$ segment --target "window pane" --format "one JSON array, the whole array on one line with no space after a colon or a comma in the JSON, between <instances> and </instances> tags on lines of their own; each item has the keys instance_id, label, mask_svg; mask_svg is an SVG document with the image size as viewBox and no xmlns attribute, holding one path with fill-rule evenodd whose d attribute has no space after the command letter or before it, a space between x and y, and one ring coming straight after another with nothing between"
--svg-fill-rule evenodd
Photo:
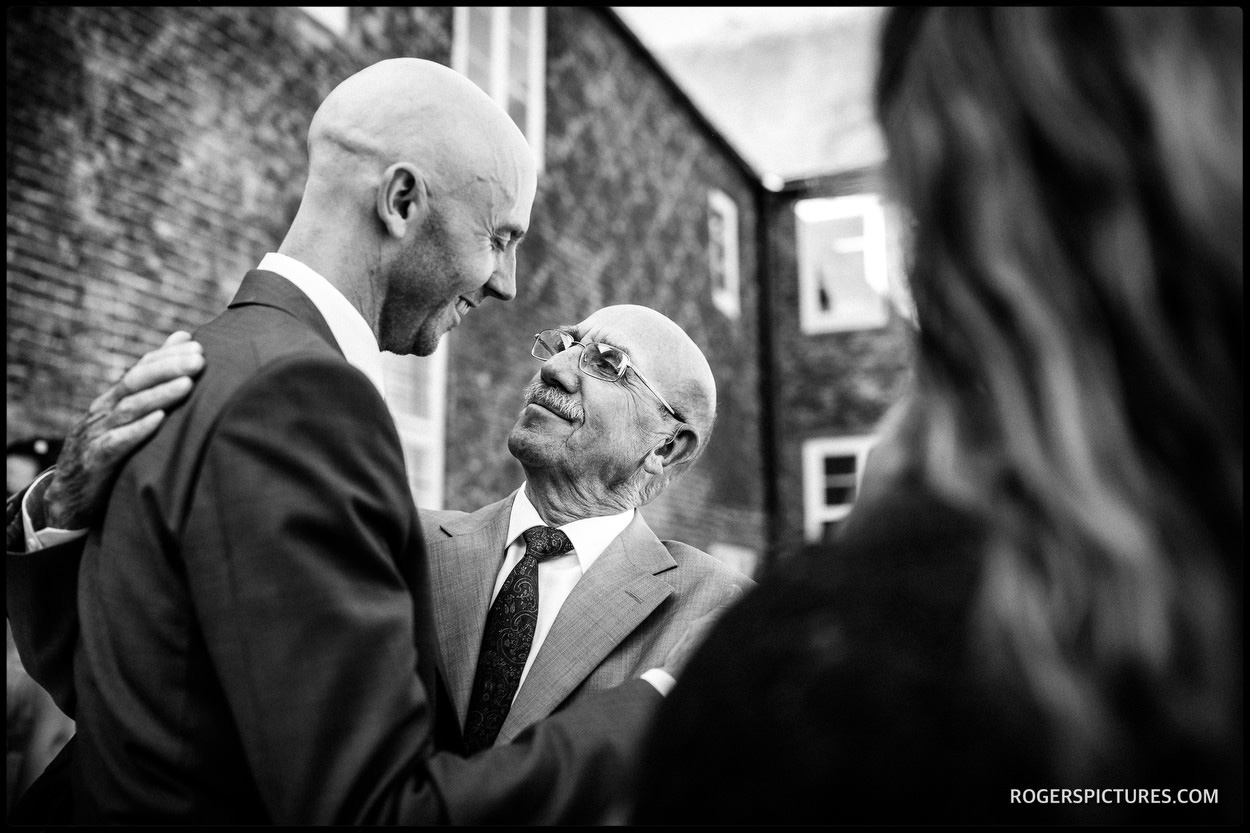
<instances>
[{"instance_id":1,"label":"window pane","mask_svg":"<svg viewBox=\"0 0 1250 833\"><path fill-rule=\"evenodd\" d=\"M417 443L403 440L402 445L409 485L415 503L420 506L428 506L432 502L428 499L432 486L430 475L429 453Z\"/></svg>"},{"instance_id":2,"label":"window pane","mask_svg":"<svg viewBox=\"0 0 1250 833\"><path fill-rule=\"evenodd\" d=\"M889 322L887 299L890 289L886 266L886 241L879 200L873 194L799 200L795 205L798 232L801 323L805 332L820 333L881 327Z\"/></svg>"},{"instance_id":3,"label":"window pane","mask_svg":"<svg viewBox=\"0 0 1250 833\"><path fill-rule=\"evenodd\" d=\"M331 31L340 36L347 33L349 26L349 7L298 7L320 22Z\"/></svg>"},{"instance_id":4,"label":"window pane","mask_svg":"<svg viewBox=\"0 0 1250 833\"><path fill-rule=\"evenodd\" d=\"M526 127L528 115L528 108L525 96L509 96L509 100L507 110L514 122L520 128L524 131Z\"/></svg>"},{"instance_id":5,"label":"window pane","mask_svg":"<svg viewBox=\"0 0 1250 833\"><path fill-rule=\"evenodd\" d=\"M445 382L447 353L443 345L430 357L400 356L387 353L381 354L388 404L402 445L409 482L419 506L441 509L444 450L444 420L446 396Z\"/></svg>"},{"instance_id":6,"label":"window pane","mask_svg":"<svg viewBox=\"0 0 1250 833\"><path fill-rule=\"evenodd\" d=\"M711 280L711 299L717 308L728 317L737 318L740 313L738 248L738 216L737 205L731 197L718 189L713 188L708 191L708 240L709 269Z\"/></svg>"},{"instance_id":7,"label":"window pane","mask_svg":"<svg viewBox=\"0 0 1250 833\"><path fill-rule=\"evenodd\" d=\"M509 19L511 34L514 44L518 42L528 43L531 14L531 7L511 7Z\"/></svg>"},{"instance_id":8,"label":"window pane","mask_svg":"<svg viewBox=\"0 0 1250 833\"><path fill-rule=\"evenodd\" d=\"M852 503L855 497L855 489L852 484L851 486L846 486L830 487L825 489L825 504L828 506L838 506Z\"/></svg>"},{"instance_id":9,"label":"window pane","mask_svg":"<svg viewBox=\"0 0 1250 833\"><path fill-rule=\"evenodd\" d=\"M510 42L508 51L509 67L509 88L515 94L524 94L529 85L529 68L530 46L528 38L519 38L513 37Z\"/></svg>"},{"instance_id":10,"label":"window pane","mask_svg":"<svg viewBox=\"0 0 1250 833\"><path fill-rule=\"evenodd\" d=\"M484 90L488 91L490 70L489 69L489 61L484 57L471 53L469 56L466 74L471 80Z\"/></svg>"},{"instance_id":11,"label":"window pane","mask_svg":"<svg viewBox=\"0 0 1250 833\"><path fill-rule=\"evenodd\" d=\"M833 297L829 288L832 284L827 271L823 266L817 267L816 304L821 313L827 313L832 311L833 307Z\"/></svg>"},{"instance_id":12,"label":"window pane","mask_svg":"<svg viewBox=\"0 0 1250 833\"><path fill-rule=\"evenodd\" d=\"M713 260L711 270L712 287L714 292L725 292L728 288L727 284L728 280L722 263L718 260Z\"/></svg>"},{"instance_id":13,"label":"window pane","mask_svg":"<svg viewBox=\"0 0 1250 833\"><path fill-rule=\"evenodd\" d=\"M824 463L824 469L826 476L838 474L853 474L856 468L855 463L857 459L853 456L830 456L825 458Z\"/></svg>"},{"instance_id":14,"label":"window pane","mask_svg":"<svg viewBox=\"0 0 1250 833\"><path fill-rule=\"evenodd\" d=\"M724 237L725 225L723 216L715 209L709 212L709 259L713 290L725 290L727 281L726 268L727 256Z\"/></svg>"},{"instance_id":15,"label":"window pane","mask_svg":"<svg viewBox=\"0 0 1250 833\"><path fill-rule=\"evenodd\" d=\"M510 83L528 86L528 63L531 55L530 22L530 12L528 7L515 7L510 10L509 21L509 71Z\"/></svg>"},{"instance_id":16,"label":"window pane","mask_svg":"<svg viewBox=\"0 0 1250 833\"><path fill-rule=\"evenodd\" d=\"M863 250L864 223L862 216L854 216L834 219L826 221L829 237L833 239L835 249L844 251L849 250Z\"/></svg>"},{"instance_id":17,"label":"window pane","mask_svg":"<svg viewBox=\"0 0 1250 833\"><path fill-rule=\"evenodd\" d=\"M851 511L858 494L859 470L875 439L872 435L847 435L809 439L803 442L802 452L804 520L804 538L810 542L819 541L823 531L845 518Z\"/></svg>"},{"instance_id":18,"label":"window pane","mask_svg":"<svg viewBox=\"0 0 1250 833\"><path fill-rule=\"evenodd\" d=\"M423 358L383 353L382 358L388 404L395 413L426 418L430 416L430 366Z\"/></svg>"},{"instance_id":19,"label":"window pane","mask_svg":"<svg viewBox=\"0 0 1250 833\"><path fill-rule=\"evenodd\" d=\"M489 51L489 38L491 26L491 17L492 15L490 7L470 7L469 18L470 33L475 37L479 37L483 33L486 38L487 51Z\"/></svg>"},{"instance_id":20,"label":"window pane","mask_svg":"<svg viewBox=\"0 0 1250 833\"><path fill-rule=\"evenodd\" d=\"M453 20L452 68L470 78L505 110L521 130L538 160L540 173L543 165L545 115L546 111L544 76L546 7L454 7Z\"/></svg>"},{"instance_id":21,"label":"window pane","mask_svg":"<svg viewBox=\"0 0 1250 833\"><path fill-rule=\"evenodd\" d=\"M810 223L808 239L812 241L803 254L810 259L815 278L814 285L818 307L824 312L853 315L862 315L865 310L873 310L881 305L881 298L867 280L862 231L862 220L858 218L843 218Z\"/></svg>"},{"instance_id":22,"label":"window pane","mask_svg":"<svg viewBox=\"0 0 1250 833\"><path fill-rule=\"evenodd\" d=\"M491 20L489 7L471 7L468 18L468 64L466 70L466 75L485 90L489 91L490 79L491 35Z\"/></svg>"},{"instance_id":23,"label":"window pane","mask_svg":"<svg viewBox=\"0 0 1250 833\"><path fill-rule=\"evenodd\" d=\"M508 92L507 111L514 121L524 132L528 129L527 121L529 110L529 64L532 46L529 34L530 18L530 7L514 7L510 9L509 20L508 49L507 57L508 65L507 88Z\"/></svg>"}]
</instances>

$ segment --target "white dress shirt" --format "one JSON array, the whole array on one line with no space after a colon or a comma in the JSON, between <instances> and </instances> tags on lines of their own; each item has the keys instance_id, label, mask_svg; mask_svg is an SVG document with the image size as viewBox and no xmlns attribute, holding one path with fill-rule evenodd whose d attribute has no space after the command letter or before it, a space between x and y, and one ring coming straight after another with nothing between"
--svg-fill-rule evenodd
<instances>
[{"instance_id":1,"label":"white dress shirt","mask_svg":"<svg viewBox=\"0 0 1250 833\"><path fill-rule=\"evenodd\" d=\"M543 560L538 565L539 602L534 637L520 680L523 682L562 605L584 573L589 569L607 547L633 521L634 509L622 513L574 521L558 528L566 534L573 545L573 550L560 556ZM491 598L493 603L508 576L523 556L526 548L521 533L534 526L548 526L528 499L524 484L518 492L512 507L507 536L506 556L495 582Z\"/></svg>"},{"instance_id":2,"label":"white dress shirt","mask_svg":"<svg viewBox=\"0 0 1250 833\"><path fill-rule=\"evenodd\" d=\"M568 537L573 546L571 552L539 562L538 569L539 598L536 625L531 647L517 687L518 693L532 665L561 608L576 584L610 544L619 536L632 521L636 510L630 509L621 513L578 520L559 527ZM509 575L526 552L522 532L534 526L547 526L530 501L523 483L513 503L506 539L506 556L495 581L491 598L492 604ZM660 669L652 669L640 675L662 694L667 694L675 683L672 676Z\"/></svg>"},{"instance_id":3,"label":"white dress shirt","mask_svg":"<svg viewBox=\"0 0 1250 833\"><path fill-rule=\"evenodd\" d=\"M257 268L275 273L285 278L297 287L310 299L327 323L338 345L347 361L367 376L385 400L385 390L380 347L372 330L362 315L337 288L321 275L300 261L282 254L272 252L265 255Z\"/></svg>"}]
</instances>

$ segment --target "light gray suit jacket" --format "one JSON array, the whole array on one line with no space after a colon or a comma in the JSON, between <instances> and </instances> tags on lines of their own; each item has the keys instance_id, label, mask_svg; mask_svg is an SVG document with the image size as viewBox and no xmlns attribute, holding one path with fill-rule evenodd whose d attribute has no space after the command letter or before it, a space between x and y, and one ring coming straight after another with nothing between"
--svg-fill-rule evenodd
<instances>
[{"instance_id":1,"label":"light gray suit jacket","mask_svg":"<svg viewBox=\"0 0 1250 833\"><path fill-rule=\"evenodd\" d=\"M495 743L506 743L526 727L591 692L611 688L662 664L691 621L754 585L750 578L703 552L679 542L659 540L637 511L633 520L582 577L564 603L516 697ZM448 686L460 724L464 724L493 586L505 556L505 540L515 494L472 513L420 510L431 570L436 629Z\"/></svg>"}]
</instances>

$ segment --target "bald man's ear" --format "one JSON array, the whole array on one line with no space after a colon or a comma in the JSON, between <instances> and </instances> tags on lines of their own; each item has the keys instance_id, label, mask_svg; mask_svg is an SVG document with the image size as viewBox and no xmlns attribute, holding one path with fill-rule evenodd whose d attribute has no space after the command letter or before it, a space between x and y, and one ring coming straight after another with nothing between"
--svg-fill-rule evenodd
<instances>
[{"instance_id":1,"label":"bald man's ear","mask_svg":"<svg viewBox=\"0 0 1250 833\"><path fill-rule=\"evenodd\" d=\"M391 236L402 240L412 223L422 219L429 206L429 193L426 179L420 170L410 163L400 162L393 164L386 169L377 190L377 211L381 221Z\"/></svg>"},{"instance_id":2,"label":"bald man's ear","mask_svg":"<svg viewBox=\"0 0 1250 833\"><path fill-rule=\"evenodd\" d=\"M659 474L666 469L694 459L699 447L699 437L695 430L687 425L683 425L670 440L652 448L643 463L645 469L651 474Z\"/></svg>"}]
</instances>

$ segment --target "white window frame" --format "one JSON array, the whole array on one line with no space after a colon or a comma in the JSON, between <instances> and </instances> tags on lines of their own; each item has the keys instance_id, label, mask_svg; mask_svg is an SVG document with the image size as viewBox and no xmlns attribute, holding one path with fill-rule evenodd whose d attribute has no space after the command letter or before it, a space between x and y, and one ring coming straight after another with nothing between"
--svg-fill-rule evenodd
<instances>
[{"instance_id":1,"label":"white window frame","mask_svg":"<svg viewBox=\"0 0 1250 833\"><path fill-rule=\"evenodd\" d=\"M475 81L497 102L506 109L508 105L509 85L509 19L512 7L487 7L491 13L491 37L490 78L485 84L469 75L469 33L470 7L454 7L451 65L453 69ZM546 114L545 97L546 7L528 7L530 12L528 40L530 53L527 68L528 76L527 81L526 124L520 126L535 156L540 174L544 168L545 128Z\"/></svg>"},{"instance_id":2,"label":"white window frame","mask_svg":"<svg viewBox=\"0 0 1250 833\"><path fill-rule=\"evenodd\" d=\"M729 318L737 319L740 313L739 242L738 209L735 201L721 190L713 188L708 192L709 263L712 279L711 294L714 305ZM724 261L719 265L719 271L723 278L723 283L717 283L718 265L716 261L717 247L713 238L713 227L712 218L718 214L721 220L720 227L722 232L719 249Z\"/></svg>"},{"instance_id":3,"label":"white window frame","mask_svg":"<svg viewBox=\"0 0 1250 833\"><path fill-rule=\"evenodd\" d=\"M887 241L885 217L880 198L875 194L857 194L830 198L813 198L798 201L795 206L798 264L800 288L800 324L804 333L815 334L879 328L888 324L891 292L888 275ZM819 301L818 264L808 255L812 247L819 244L810 238L813 233L811 224L852 217L862 218L863 234L859 237L841 238L830 243L838 253L863 252L863 280L872 294L860 292L858 296L869 300L848 308L823 310Z\"/></svg>"},{"instance_id":4,"label":"white window frame","mask_svg":"<svg viewBox=\"0 0 1250 833\"><path fill-rule=\"evenodd\" d=\"M845 504L828 505L825 500L827 481L823 465L827 458L853 456L855 460L855 498L858 498L862 484L864 469L869 453L877 441L876 435L859 435L810 439L804 442L802 448L802 460L804 507L804 533L806 542L817 542L821 540L824 523L844 521L853 507L855 499Z\"/></svg>"},{"instance_id":5,"label":"white window frame","mask_svg":"<svg viewBox=\"0 0 1250 833\"><path fill-rule=\"evenodd\" d=\"M335 35L342 37L347 34L350 18L349 7L298 7Z\"/></svg>"},{"instance_id":6,"label":"white window frame","mask_svg":"<svg viewBox=\"0 0 1250 833\"><path fill-rule=\"evenodd\" d=\"M444 337L434 353L427 357L405 356L383 353L383 372L388 391L388 404L403 446L405 469L415 505L425 509L442 509L444 500L445 458L445 422L447 391L448 340ZM425 398L428 412L424 415L402 411L399 397L389 393L395 389L394 380L414 362L422 362L426 376L425 390L417 393ZM421 471L416 471L417 451L426 462Z\"/></svg>"}]
</instances>

